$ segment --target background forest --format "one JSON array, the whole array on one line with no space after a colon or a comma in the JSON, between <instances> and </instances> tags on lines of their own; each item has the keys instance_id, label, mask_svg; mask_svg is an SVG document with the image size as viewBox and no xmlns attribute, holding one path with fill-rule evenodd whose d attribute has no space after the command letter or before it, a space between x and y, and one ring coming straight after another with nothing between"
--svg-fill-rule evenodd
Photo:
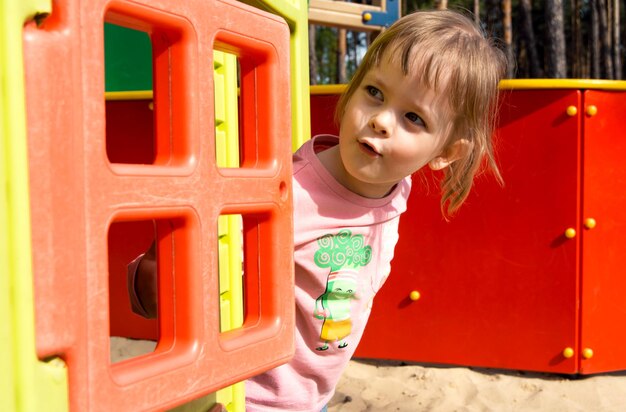
<instances>
[{"instance_id":1,"label":"background forest","mask_svg":"<svg viewBox=\"0 0 626 412\"><path fill-rule=\"evenodd\" d=\"M512 63L508 78L564 78L623 79L623 63L625 52L622 41L625 35L622 23L625 16L626 0L429 0L402 0L402 15L421 9L447 8L461 11L477 20L488 34L498 38ZM347 83L376 32L346 30L342 28L310 25L310 56L311 84L326 84ZM371 4L371 0L353 0L353 2Z\"/></svg>"}]
</instances>

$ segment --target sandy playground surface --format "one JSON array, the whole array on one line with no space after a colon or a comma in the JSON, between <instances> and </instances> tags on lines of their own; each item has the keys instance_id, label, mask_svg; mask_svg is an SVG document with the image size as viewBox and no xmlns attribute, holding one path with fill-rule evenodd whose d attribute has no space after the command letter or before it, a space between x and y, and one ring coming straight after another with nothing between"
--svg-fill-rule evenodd
<instances>
[{"instance_id":1,"label":"sandy playground surface","mask_svg":"<svg viewBox=\"0 0 626 412\"><path fill-rule=\"evenodd\" d=\"M626 371L571 379L560 375L460 367L430 367L418 365L402 365L398 362L370 361L352 361L339 384L329 410L335 412L378 411L394 411L419 412L423 411L458 412L490 411L499 412L534 412L538 411L571 412L611 412L626 411Z\"/></svg>"},{"instance_id":2,"label":"sandy playground surface","mask_svg":"<svg viewBox=\"0 0 626 412\"><path fill-rule=\"evenodd\" d=\"M563 376L551 374L446 366L428 366L389 361L352 360L338 386L336 393L329 406L329 412L388 411L415 412L429 411L438 412L534 412L538 411L555 412L626 412L626 371L589 376L573 379ZM111 356L114 361L153 351L154 342L128 340L120 338L112 338Z\"/></svg>"}]
</instances>

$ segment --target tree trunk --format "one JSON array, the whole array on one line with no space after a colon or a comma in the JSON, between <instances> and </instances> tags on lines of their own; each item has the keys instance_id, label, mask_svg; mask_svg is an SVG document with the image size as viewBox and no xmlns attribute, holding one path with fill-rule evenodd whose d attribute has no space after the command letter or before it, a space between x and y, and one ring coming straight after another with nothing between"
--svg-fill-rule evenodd
<instances>
[{"instance_id":1,"label":"tree trunk","mask_svg":"<svg viewBox=\"0 0 626 412\"><path fill-rule=\"evenodd\" d=\"M532 8L530 0L520 0L519 7L521 22L521 35L525 41L525 45L528 62L528 70L531 78L538 78L543 77L543 72L540 61L538 56L535 36L532 18Z\"/></svg>"},{"instance_id":2,"label":"tree trunk","mask_svg":"<svg viewBox=\"0 0 626 412\"><path fill-rule=\"evenodd\" d=\"M622 72L622 62L620 52L621 47L620 32L621 28L620 23L620 0L613 0L613 50L614 72L614 79L619 80L623 79Z\"/></svg>"},{"instance_id":3,"label":"tree trunk","mask_svg":"<svg viewBox=\"0 0 626 412\"><path fill-rule=\"evenodd\" d=\"M547 75L551 78L565 78L567 74L563 13L563 7L562 0L547 0L545 4L546 20L546 41L547 45L546 50Z\"/></svg>"},{"instance_id":4,"label":"tree trunk","mask_svg":"<svg viewBox=\"0 0 626 412\"><path fill-rule=\"evenodd\" d=\"M478 0L474 0L473 5L474 22L478 25L480 22L480 1Z\"/></svg>"},{"instance_id":5,"label":"tree trunk","mask_svg":"<svg viewBox=\"0 0 626 412\"><path fill-rule=\"evenodd\" d=\"M346 64L346 37L347 33L346 29L342 28L338 30L337 41L338 41L337 54L337 84L342 84L347 83Z\"/></svg>"},{"instance_id":6,"label":"tree trunk","mask_svg":"<svg viewBox=\"0 0 626 412\"><path fill-rule=\"evenodd\" d=\"M600 69L601 67L600 75L605 79L613 79L613 70L611 50L611 40L610 29L608 25L607 8L606 0L597 0L596 3L598 15L600 40Z\"/></svg>"},{"instance_id":7,"label":"tree trunk","mask_svg":"<svg viewBox=\"0 0 626 412\"><path fill-rule=\"evenodd\" d=\"M437 0L435 1L436 5L436 9L440 10L444 10L447 9L448 3L448 1L446 0Z\"/></svg>"},{"instance_id":8,"label":"tree trunk","mask_svg":"<svg viewBox=\"0 0 626 412\"><path fill-rule=\"evenodd\" d=\"M418 0L406 0L401 2L402 7L403 11L402 15L410 14L411 13L419 9L419 5L420 1Z\"/></svg>"},{"instance_id":9,"label":"tree trunk","mask_svg":"<svg viewBox=\"0 0 626 412\"><path fill-rule=\"evenodd\" d=\"M511 0L502 0L503 22L503 27L504 39L506 50L505 50L508 62L507 71L507 78L514 78L515 66L515 59L513 51L513 44L512 21L512 9Z\"/></svg>"},{"instance_id":10,"label":"tree trunk","mask_svg":"<svg viewBox=\"0 0 626 412\"><path fill-rule=\"evenodd\" d=\"M590 78L601 78L600 69L600 48L599 19L597 9L597 0L590 0L591 25L590 29L589 50Z\"/></svg>"},{"instance_id":11,"label":"tree trunk","mask_svg":"<svg viewBox=\"0 0 626 412\"><path fill-rule=\"evenodd\" d=\"M316 26L312 24L309 27L309 58L310 80L310 85L316 85L318 76L317 71L317 67L318 65L316 55Z\"/></svg>"},{"instance_id":12,"label":"tree trunk","mask_svg":"<svg viewBox=\"0 0 626 412\"><path fill-rule=\"evenodd\" d=\"M361 33L356 31L349 31L347 38L347 52L346 67L346 71L347 83L353 75L358 65L358 51L361 46Z\"/></svg>"},{"instance_id":13,"label":"tree trunk","mask_svg":"<svg viewBox=\"0 0 626 412\"><path fill-rule=\"evenodd\" d=\"M581 0L570 0L571 13L570 13L572 32L572 43L569 49L569 60L571 63L571 76L574 78L580 78L584 77L583 69L585 65L583 57L581 53L582 38L581 23L580 17L581 13Z\"/></svg>"},{"instance_id":14,"label":"tree trunk","mask_svg":"<svg viewBox=\"0 0 626 412\"><path fill-rule=\"evenodd\" d=\"M486 0L486 24L488 33L492 36L496 38L503 38L502 27L502 10L500 6L500 0Z\"/></svg>"}]
</instances>

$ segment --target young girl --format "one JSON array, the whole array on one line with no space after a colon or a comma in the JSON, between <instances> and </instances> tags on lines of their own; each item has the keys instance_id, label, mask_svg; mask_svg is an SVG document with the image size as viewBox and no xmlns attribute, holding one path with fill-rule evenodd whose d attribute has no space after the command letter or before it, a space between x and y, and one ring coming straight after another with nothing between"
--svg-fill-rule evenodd
<instances>
[{"instance_id":1,"label":"young girl","mask_svg":"<svg viewBox=\"0 0 626 412\"><path fill-rule=\"evenodd\" d=\"M339 103L336 114L340 124L339 136L318 136L303 145L294 155L293 181L295 250L296 350L294 358L288 363L248 380L246 385L247 411L324 411L342 373L360 340L370 313L373 298L388 276L398 233L399 216L405 211L411 187L410 175L425 166L443 171L441 208L445 215L457 210L469 193L474 176L484 159L499 178L490 142L497 105L498 83L505 70L506 56L467 18L453 11L430 11L411 14L400 19L374 41ZM136 306L156 308L153 290L144 296L142 275L155 284L155 269L141 270L148 262L141 262L135 278L135 269L131 268L131 292Z\"/></svg>"}]
</instances>

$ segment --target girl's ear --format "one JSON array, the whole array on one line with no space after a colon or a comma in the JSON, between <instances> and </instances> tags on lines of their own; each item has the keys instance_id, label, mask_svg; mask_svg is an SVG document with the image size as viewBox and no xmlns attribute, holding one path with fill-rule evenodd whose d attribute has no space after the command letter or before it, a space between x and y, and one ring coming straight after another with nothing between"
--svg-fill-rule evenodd
<instances>
[{"instance_id":1,"label":"girl's ear","mask_svg":"<svg viewBox=\"0 0 626 412\"><path fill-rule=\"evenodd\" d=\"M454 162L464 157L468 154L471 149L471 143L466 139L459 139L452 144L448 147L438 156L433 159L429 162L429 167L433 170L441 170L445 168Z\"/></svg>"}]
</instances>

